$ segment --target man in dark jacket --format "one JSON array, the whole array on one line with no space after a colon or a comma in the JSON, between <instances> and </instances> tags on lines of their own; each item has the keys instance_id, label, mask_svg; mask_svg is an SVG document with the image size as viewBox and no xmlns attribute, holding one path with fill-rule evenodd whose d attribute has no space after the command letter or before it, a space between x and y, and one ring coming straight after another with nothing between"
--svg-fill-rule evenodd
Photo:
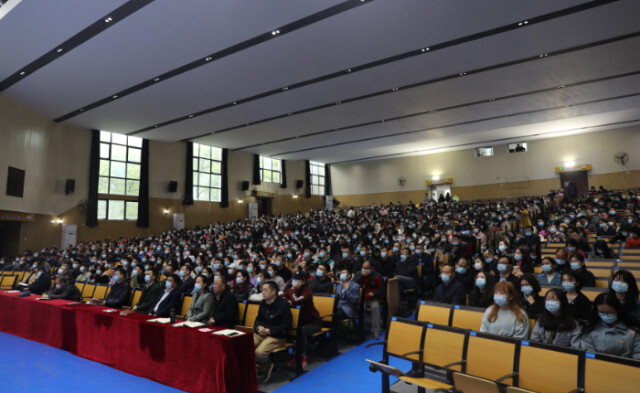
<instances>
[{"instance_id":1,"label":"man in dark jacket","mask_svg":"<svg viewBox=\"0 0 640 393\"><path fill-rule=\"evenodd\" d=\"M286 340L286 335L292 327L292 314L288 302L283 298L278 295L278 287L276 283L272 281L267 281L262 285L263 299L260 304L257 316L254 325L254 341L256 361L262 366L262 371L265 376L264 382L267 382L273 369L273 363L269 361L269 354L275 349L285 344Z\"/></svg>"},{"instance_id":2,"label":"man in dark jacket","mask_svg":"<svg viewBox=\"0 0 640 393\"><path fill-rule=\"evenodd\" d=\"M395 277L397 277L399 281L400 290L411 289L418 287L418 273L415 259L410 257L410 249L406 247L402 249L402 250L396 265Z\"/></svg>"},{"instance_id":3,"label":"man in dark jacket","mask_svg":"<svg viewBox=\"0 0 640 393\"><path fill-rule=\"evenodd\" d=\"M178 312L180 311L176 309L180 306L181 294L179 288L181 282L177 274L169 274L164 282L164 288L161 283L161 289L152 305L149 309L149 314L165 318L170 317L170 312L173 308Z\"/></svg>"},{"instance_id":4,"label":"man in dark jacket","mask_svg":"<svg viewBox=\"0 0 640 393\"><path fill-rule=\"evenodd\" d=\"M307 275L304 273L297 273L293 278L291 288L286 291L282 296L293 306L300 306L302 314L300 318L301 333L297 338L299 341L298 346L302 359L303 368L307 362L306 351L308 338L320 330L322 322L319 313L315 307L313 301L313 297L312 288L306 283ZM295 358L291 358L289 362L294 363Z\"/></svg>"},{"instance_id":5,"label":"man in dark jacket","mask_svg":"<svg viewBox=\"0 0 640 393\"><path fill-rule=\"evenodd\" d=\"M180 288L180 292L184 295L190 295L193 290L195 283L195 279L191 275L192 271L190 265L186 264L180 270L179 275L182 281L182 284Z\"/></svg>"},{"instance_id":6,"label":"man in dark jacket","mask_svg":"<svg viewBox=\"0 0 640 393\"><path fill-rule=\"evenodd\" d=\"M105 307L120 308L126 306L130 298L130 286L128 281L126 278L126 272L122 267L118 267L115 272L113 276L113 284L111 285L111 289L104 302Z\"/></svg>"},{"instance_id":7,"label":"man in dark jacket","mask_svg":"<svg viewBox=\"0 0 640 393\"><path fill-rule=\"evenodd\" d=\"M162 289L160 283L157 282L157 275L154 269L150 269L145 272L145 284L142 290L140 298L137 304L133 306L132 310L138 312L147 313Z\"/></svg>"},{"instance_id":8,"label":"man in dark jacket","mask_svg":"<svg viewBox=\"0 0 640 393\"><path fill-rule=\"evenodd\" d=\"M456 273L451 265L444 265L441 269L441 274L440 276L442 283L436 287L434 297L435 301L443 303L459 305L466 305L465 294L465 290L463 284L459 281L455 279Z\"/></svg>"},{"instance_id":9,"label":"man in dark jacket","mask_svg":"<svg viewBox=\"0 0 640 393\"><path fill-rule=\"evenodd\" d=\"M313 293L325 293L329 294L333 293L333 284L329 278L328 273L329 269L324 265L318 265L317 269L313 278L310 283L311 287Z\"/></svg>"},{"instance_id":10,"label":"man in dark jacket","mask_svg":"<svg viewBox=\"0 0 640 393\"><path fill-rule=\"evenodd\" d=\"M72 281L70 281L67 277L61 276L56 279L55 287L53 288L46 294L42 297L53 299L63 299L77 302L81 300L81 294L79 290Z\"/></svg>"},{"instance_id":11,"label":"man in dark jacket","mask_svg":"<svg viewBox=\"0 0 640 393\"><path fill-rule=\"evenodd\" d=\"M33 294L41 295L49 290L51 286L51 279L48 271L44 268L42 264L38 264L36 267L36 280L30 285L22 290L27 290Z\"/></svg>"},{"instance_id":12,"label":"man in dark jacket","mask_svg":"<svg viewBox=\"0 0 640 393\"><path fill-rule=\"evenodd\" d=\"M364 289L364 295L365 306L369 306L371 310L371 331L375 340L379 339L379 333L381 329L380 302L384 293L381 276L375 272L369 261L364 261L361 272L356 274L353 280Z\"/></svg>"},{"instance_id":13,"label":"man in dark jacket","mask_svg":"<svg viewBox=\"0 0 640 393\"><path fill-rule=\"evenodd\" d=\"M239 317L239 311L237 298L232 294L222 278L216 278L213 283L213 295L214 293L212 312L208 323L219 327L232 328L238 323Z\"/></svg>"}]
</instances>

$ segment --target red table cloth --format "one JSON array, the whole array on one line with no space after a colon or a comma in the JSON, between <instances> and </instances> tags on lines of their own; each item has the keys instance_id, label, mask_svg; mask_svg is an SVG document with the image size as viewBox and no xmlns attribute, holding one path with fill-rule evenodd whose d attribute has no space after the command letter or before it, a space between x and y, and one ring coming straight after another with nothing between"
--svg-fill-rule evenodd
<instances>
[{"instance_id":1,"label":"red table cloth","mask_svg":"<svg viewBox=\"0 0 640 393\"><path fill-rule=\"evenodd\" d=\"M0 331L12 334L66 350L79 356L105 364L128 373L151 379L189 392L251 393L257 391L253 339L250 334L228 337L200 332L196 329L146 322L154 317L138 313L122 316L117 312L104 312L110 308L82 304L72 305L66 300L36 300L39 296L18 298L16 294L0 292Z\"/></svg>"}]
</instances>

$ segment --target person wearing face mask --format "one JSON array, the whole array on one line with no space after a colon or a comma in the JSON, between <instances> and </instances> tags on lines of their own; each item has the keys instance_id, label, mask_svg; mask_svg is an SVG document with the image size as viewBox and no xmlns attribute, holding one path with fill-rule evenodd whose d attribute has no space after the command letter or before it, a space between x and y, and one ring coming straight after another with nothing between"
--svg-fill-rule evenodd
<instances>
[{"instance_id":1,"label":"person wearing face mask","mask_svg":"<svg viewBox=\"0 0 640 393\"><path fill-rule=\"evenodd\" d=\"M324 265L330 272L333 268L334 262L333 260L327 251L328 250L324 247L323 247L319 249L318 254L318 261L317 259L318 264Z\"/></svg>"},{"instance_id":2,"label":"person wearing face mask","mask_svg":"<svg viewBox=\"0 0 640 393\"><path fill-rule=\"evenodd\" d=\"M120 309L129 302L131 289L127 279L125 270L122 267L114 268L114 272L110 291L105 300L92 300L93 304L103 305L107 307Z\"/></svg>"},{"instance_id":3,"label":"person wearing face mask","mask_svg":"<svg viewBox=\"0 0 640 393\"><path fill-rule=\"evenodd\" d=\"M406 247L401 250L396 266L395 276L399 281L399 286L401 292L407 289L413 289L417 287L418 283L418 273L415 259L410 258L410 249Z\"/></svg>"},{"instance_id":4,"label":"person wearing face mask","mask_svg":"<svg viewBox=\"0 0 640 393\"><path fill-rule=\"evenodd\" d=\"M333 285L331 281L328 276L328 272L326 266L322 265L318 265L316 269L314 276L310 283L311 288L313 293L324 293L329 294L333 293Z\"/></svg>"},{"instance_id":5,"label":"person wearing face mask","mask_svg":"<svg viewBox=\"0 0 640 393\"><path fill-rule=\"evenodd\" d=\"M137 304L132 307L133 311L144 313L148 313L150 308L158 296L162 289L161 284L157 280L157 273L152 269L145 271L143 280L144 284L140 298Z\"/></svg>"},{"instance_id":6,"label":"person wearing face mask","mask_svg":"<svg viewBox=\"0 0 640 393\"><path fill-rule=\"evenodd\" d=\"M640 321L640 305L639 292L636 280L632 273L626 270L619 270L614 273L609 289L609 292L615 292L618 299L629 314Z\"/></svg>"},{"instance_id":7,"label":"person wearing face mask","mask_svg":"<svg viewBox=\"0 0 640 393\"><path fill-rule=\"evenodd\" d=\"M521 295L520 300L530 318L536 319L544 312L544 299L539 294L541 288L539 283L534 275L530 273L526 273L521 277L520 284L520 291Z\"/></svg>"},{"instance_id":8,"label":"person wearing face mask","mask_svg":"<svg viewBox=\"0 0 640 393\"><path fill-rule=\"evenodd\" d=\"M595 259L618 259L618 255L611 250L608 245L606 241L599 239L595 243L591 252L590 259L594 260Z\"/></svg>"},{"instance_id":9,"label":"person wearing face mask","mask_svg":"<svg viewBox=\"0 0 640 393\"><path fill-rule=\"evenodd\" d=\"M343 269L338 276L339 283L335 292L338 299L338 303L336 309L336 320L339 321L346 319L352 318L354 317L358 306L358 302L360 294L360 285L351 281L352 275L348 269Z\"/></svg>"},{"instance_id":10,"label":"person wearing face mask","mask_svg":"<svg viewBox=\"0 0 640 393\"><path fill-rule=\"evenodd\" d=\"M141 266L135 266L131 271L131 279L130 284L132 289L141 289L145 287L144 276L143 271Z\"/></svg>"},{"instance_id":11,"label":"person wearing face mask","mask_svg":"<svg viewBox=\"0 0 640 393\"><path fill-rule=\"evenodd\" d=\"M542 268L543 272L538 274L537 277L540 285L561 286L561 274L556 271L557 265L554 259L549 257L545 257L542 261Z\"/></svg>"},{"instance_id":12,"label":"person wearing face mask","mask_svg":"<svg viewBox=\"0 0 640 393\"><path fill-rule=\"evenodd\" d=\"M580 345L581 326L578 323L570 314L566 295L563 290L556 288L551 288L547 293L544 300L544 311L537 320L532 331L530 339L532 341L579 349Z\"/></svg>"},{"instance_id":13,"label":"person wearing face mask","mask_svg":"<svg viewBox=\"0 0 640 393\"><path fill-rule=\"evenodd\" d=\"M374 259L374 267L377 272L384 277L392 277L395 273L396 267L396 263L390 252L391 251L384 246L380 251L380 259L376 261Z\"/></svg>"},{"instance_id":14,"label":"person wearing face mask","mask_svg":"<svg viewBox=\"0 0 640 393\"><path fill-rule=\"evenodd\" d=\"M286 286L286 284L284 280L278 273L277 266L274 264L270 264L267 268L268 281L274 281L278 287L278 292L283 292Z\"/></svg>"},{"instance_id":15,"label":"person wearing face mask","mask_svg":"<svg viewBox=\"0 0 640 393\"><path fill-rule=\"evenodd\" d=\"M247 300L251 294L253 287L249 279L248 273L244 270L239 270L234 277L234 284L233 291L236 298L239 302Z\"/></svg>"},{"instance_id":16,"label":"person wearing face mask","mask_svg":"<svg viewBox=\"0 0 640 393\"><path fill-rule=\"evenodd\" d=\"M524 228L524 239L521 241L526 244L529 250L540 250L541 245L539 236L537 236L534 230L533 226L528 226Z\"/></svg>"},{"instance_id":17,"label":"person wearing face mask","mask_svg":"<svg viewBox=\"0 0 640 393\"><path fill-rule=\"evenodd\" d=\"M80 265L79 269L78 267L79 274L76 278L76 282L82 283L86 283L90 280L91 276L91 272L88 265L84 264L85 265Z\"/></svg>"},{"instance_id":18,"label":"person wearing face mask","mask_svg":"<svg viewBox=\"0 0 640 393\"><path fill-rule=\"evenodd\" d=\"M178 274L182 282L180 287L180 291L183 295L188 295L192 292L195 285L195 280L192 276L192 269L190 264L185 264L179 270Z\"/></svg>"},{"instance_id":19,"label":"person wearing face mask","mask_svg":"<svg viewBox=\"0 0 640 393\"><path fill-rule=\"evenodd\" d=\"M187 321L203 323L207 323L210 315L213 304L212 294L207 291L207 278L202 275L197 275L192 293L192 302L186 316Z\"/></svg>"},{"instance_id":20,"label":"person wearing face mask","mask_svg":"<svg viewBox=\"0 0 640 393\"><path fill-rule=\"evenodd\" d=\"M51 286L51 280L50 276L48 272L41 263L37 263L34 270L36 275L35 281L31 284L22 288L22 291L28 291L34 294L40 295L47 292Z\"/></svg>"},{"instance_id":21,"label":"person wearing face mask","mask_svg":"<svg viewBox=\"0 0 640 393\"><path fill-rule=\"evenodd\" d=\"M453 266L449 265L444 265L440 271L440 275L441 283L435 288L434 295L434 301L450 304L459 305L465 305L466 302L465 298L466 294L464 286L460 281L456 279L456 272Z\"/></svg>"},{"instance_id":22,"label":"person wearing face mask","mask_svg":"<svg viewBox=\"0 0 640 393\"><path fill-rule=\"evenodd\" d=\"M494 281L493 276L488 274L483 271L479 271L475 274L474 281L474 286L469 296L468 305L473 307L486 308L493 304L493 293Z\"/></svg>"},{"instance_id":23,"label":"person wearing face mask","mask_svg":"<svg viewBox=\"0 0 640 393\"><path fill-rule=\"evenodd\" d=\"M474 284L474 273L470 267L466 258L462 257L455 264L455 280L459 281L462 284L466 294L469 294L473 288Z\"/></svg>"},{"instance_id":24,"label":"person wearing face mask","mask_svg":"<svg viewBox=\"0 0 640 393\"><path fill-rule=\"evenodd\" d=\"M179 313L179 307L182 296L179 288L181 281L177 274L169 274L161 286L161 290L154 302L149 309L149 314L164 318L169 317L172 309Z\"/></svg>"},{"instance_id":25,"label":"person wearing face mask","mask_svg":"<svg viewBox=\"0 0 640 393\"><path fill-rule=\"evenodd\" d=\"M292 287L281 296L288 301L291 306L300 306L302 315L300 317L301 332L297 339L299 340L297 349L299 349L302 356L302 367L306 366L307 362L306 350L309 337L320 330L322 322L319 313L315 307L313 301L313 295L311 287L307 284L307 274L299 273L293 276ZM289 360L288 364L295 365L295 357L292 353L292 357Z\"/></svg>"},{"instance_id":26,"label":"person wearing face mask","mask_svg":"<svg viewBox=\"0 0 640 393\"><path fill-rule=\"evenodd\" d=\"M43 295L44 298L57 299L63 299L75 302L81 301L81 294L79 289L66 277L58 277L55 282L55 285L47 293Z\"/></svg>"},{"instance_id":27,"label":"person wearing face mask","mask_svg":"<svg viewBox=\"0 0 640 393\"><path fill-rule=\"evenodd\" d=\"M588 320L591 316L591 301L581 292L582 284L580 280L581 278L574 272L568 271L562 274L562 289L566 292L569 305L569 312L573 318L582 323Z\"/></svg>"},{"instance_id":28,"label":"person wearing face mask","mask_svg":"<svg viewBox=\"0 0 640 393\"><path fill-rule=\"evenodd\" d=\"M529 330L529 321L527 313L522 307L516 289L511 282L497 282L494 288L494 303L488 307L484 314L480 329L481 332L520 339L527 339Z\"/></svg>"},{"instance_id":29,"label":"person wearing face mask","mask_svg":"<svg viewBox=\"0 0 640 393\"><path fill-rule=\"evenodd\" d=\"M562 231L558 229L555 225L549 225L547 231L550 235L546 238L548 242L557 243L565 243L567 239L566 234ZM566 228L566 224L563 223L564 227L562 228Z\"/></svg>"},{"instance_id":30,"label":"person wearing face mask","mask_svg":"<svg viewBox=\"0 0 640 393\"><path fill-rule=\"evenodd\" d=\"M584 262L585 261L583 256L579 254L574 254L570 259L569 266L570 270L576 272L585 287L596 287L595 277L592 272L588 271Z\"/></svg>"},{"instance_id":31,"label":"person wearing face mask","mask_svg":"<svg viewBox=\"0 0 640 393\"><path fill-rule=\"evenodd\" d=\"M629 237L625 243L624 247L627 248L640 248L640 227L635 226L637 227L632 227L629 231Z\"/></svg>"},{"instance_id":32,"label":"person wearing face mask","mask_svg":"<svg viewBox=\"0 0 640 393\"><path fill-rule=\"evenodd\" d=\"M275 259L274 264L275 264L278 275L279 276L287 283L290 279L291 281L292 274L291 270L286 266L284 256L280 255L277 255Z\"/></svg>"},{"instance_id":33,"label":"person wearing face mask","mask_svg":"<svg viewBox=\"0 0 640 393\"><path fill-rule=\"evenodd\" d=\"M584 330L580 343L581 349L591 352L595 352L636 359L640 359L640 326L637 320L626 311L614 293L602 293L597 296L594 301L593 313L588 325Z\"/></svg>"},{"instance_id":34,"label":"person wearing face mask","mask_svg":"<svg viewBox=\"0 0 640 393\"><path fill-rule=\"evenodd\" d=\"M362 270L356 274L353 281L365 290L363 294L365 304L371 311L371 329L374 339L379 339L379 334L381 329L380 300L384 296L383 283L381 277L371 266L370 261L365 261L362 267Z\"/></svg>"},{"instance_id":35,"label":"person wearing face mask","mask_svg":"<svg viewBox=\"0 0 640 393\"><path fill-rule=\"evenodd\" d=\"M556 250L554 259L556 263L556 270L561 274L565 272L566 271L570 271L570 265L568 259L568 253L566 249L567 248L558 248Z\"/></svg>"},{"instance_id":36,"label":"person wearing face mask","mask_svg":"<svg viewBox=\"0 0 640 393\"><path fill-rule=\"evenodd\" d=\"M497 275L496 279L500 282L508 281L513 284L514 288L518 289L520 280L512 273L513 269L513 263L510 257L504 256L499 258L496 265Z\"/></svg>"},{"instance_id":37,"label":"person wearing face mask","mask_svg":"<svg viewBox=\"0 0 640 393\"><path fill-rule=\"evenodd\" d=\"M237 298L232 294L222 278L219 276L214 279L212 288L213 290L213 302L211 314L208 323L215 326L231 329L239 322L239 310Z\"/></svg>"}]
</instances>

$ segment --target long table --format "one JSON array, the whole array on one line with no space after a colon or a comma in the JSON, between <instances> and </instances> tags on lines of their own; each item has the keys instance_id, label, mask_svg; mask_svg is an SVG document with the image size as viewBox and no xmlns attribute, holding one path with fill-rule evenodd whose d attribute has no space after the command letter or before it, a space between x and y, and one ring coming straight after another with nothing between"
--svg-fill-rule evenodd
<instances>
[{"instance_id":1,"label":"long table","mask_svg":"<svg viewBox=\"0 0 640 393\"><path fill-rule=\"evenodd\" d=\"M155 317L138 313L123 315L118 312L104 312L113 309L81 303L73 305L67 300L36 300L40 296L18 297L16 293L0 292L0 331L15 335L68 351L81 357L102 363L128 373L143 377L192 393L215 393L257 392L257 386L253 340L250 334L227 337L199 331L195 329L148 322Z\"/></svg>"}]
</instances>

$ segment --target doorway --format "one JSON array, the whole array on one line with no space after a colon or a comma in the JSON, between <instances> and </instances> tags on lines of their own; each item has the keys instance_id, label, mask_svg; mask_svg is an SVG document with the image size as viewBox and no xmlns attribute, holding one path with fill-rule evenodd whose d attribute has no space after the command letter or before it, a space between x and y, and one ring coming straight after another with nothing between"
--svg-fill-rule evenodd
<instances>
[{"instance_id":1,"label":"doorway","mask_svg":"<svg viewBox=\"0 0 640 393\"><path fill-rule=\"evenodd\" d=\"M20 233L21 227L21 223L14 221L0 221L0 256L17 255L19 252Z\"/></svg>"},{"instance_id":2,"label":"doorway","mask_svg":"<svg viewBox=\"0 0 640 393\"><path fill-rule=\"evenodd\" d=\"M256 197L256 201L258 205L258 217L260 217L264 215L272 215L272 198Z\"/></svg>"},{"instance_id":3,"label":"doorway","mask_svg":"<svg viewBox=\"0 0 640 393\"><path fill-rule=\"evenodd\" d=\"M588 175L587 171L573 171L571 172L561 172L560 175L561 186L566 196L568 196L568 188L570 183L573 183L576 189L576 198L587 194L589 189L588 179Z\"/></svg>"}]
</instances>

